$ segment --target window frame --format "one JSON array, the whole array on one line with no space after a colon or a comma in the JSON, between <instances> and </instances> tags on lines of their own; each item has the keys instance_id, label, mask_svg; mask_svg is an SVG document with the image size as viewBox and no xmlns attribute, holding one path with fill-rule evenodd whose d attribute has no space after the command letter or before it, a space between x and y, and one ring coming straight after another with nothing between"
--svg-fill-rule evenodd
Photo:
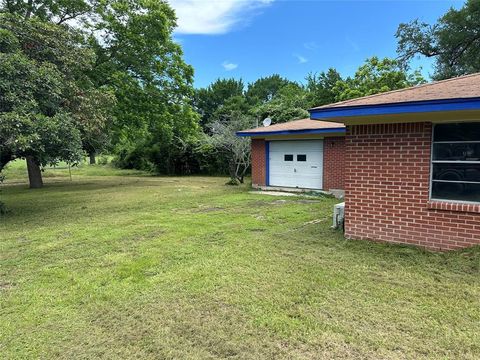
<instances>
[{"instance_id":1,"label":"window frame","mask_svg":"<svg viewBox=\"0 0 480 360\"><path fill-rule=\"evenodd\" d=\"M295 158L294 154L284 154L284 158L283 161L286 162L294 162L294 158ZM287 160L286 156L287 158L287 156L290 157L291 155L291 160Z\"/></svg>"},{"instance_id":2,"label":"window frame","mask_svg":"<svg viewBox=\"0 0 480 360\"><path fill-rule=\"evenodd\" d=\"M307 154L296 154L296 162L307 162ZM299 160L299 156L305 157L303 158L306 160Z\"/></svg>"},{"instance_id":3,"label":"window frame","mask_svg":"<svg viewBox=\"0 0 480 360\"><path fill-rule=\"evenodd\" d=\"M434 164L479 164L480 166L480 161L473 161L451 160L453 161L445 160L434 160L434 145L437 144L472 143L476 144L480 144L480 140L468 141L434 141L435 134L435 130L437 125L449 124L457 124L474 123L478 121L463 121L459 122L438 123L434 123L432 127L430 150L430 165L429 188L429 200L436 202L444 202L462 204L473 204L477 205L480 204L480 201L458 200L437 198L432 196L433 188L433 183L435 182L471 184L480 184L480 182L465 181L433 180L433 170Z\"/></svg>"}]
</instances>

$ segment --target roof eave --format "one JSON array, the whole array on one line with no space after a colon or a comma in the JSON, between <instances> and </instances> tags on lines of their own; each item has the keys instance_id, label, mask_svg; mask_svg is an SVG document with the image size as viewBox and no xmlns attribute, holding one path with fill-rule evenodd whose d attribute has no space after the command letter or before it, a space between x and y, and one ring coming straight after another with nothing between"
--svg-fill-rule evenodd
<instances>
[{"instance_id":1,"label":"roof eave","mask_svg":"<svg viewBox=\"0 0 480 360\"><path fill-rule=\"evenodd\" d=\"M317 134L340 133L345 133L345 127L340 127L336 128L316 129L291 130L266 131L256 132L250 132L240 131L236 132L236 136L243 137L263 136L282 135L292 135L313 134Z\"/></svg>"},{"instance_id":2,"label":"roof eave","mask_svg":"<svg viewBox=\"0 0 480 360\"><path fill-rule=\"evenodd\" d=\"M398 103L394 103L370 105L345 106L337 107L315 108L309 110L311 119L318 120L328 119L332 121L336 118L342 118L366 116L373 116L390 115L412 113L438 112L451 111L474 110L480 110L480 96L473 98L462 98L408 102Z\"/></svg>"}]
</instances>

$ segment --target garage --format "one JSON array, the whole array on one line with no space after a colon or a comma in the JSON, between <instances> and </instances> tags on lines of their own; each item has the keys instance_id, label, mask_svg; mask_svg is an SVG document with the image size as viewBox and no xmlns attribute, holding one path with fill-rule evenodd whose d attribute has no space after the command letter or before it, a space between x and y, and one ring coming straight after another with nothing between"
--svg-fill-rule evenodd
<instances>
[{"instance_id":1,"label":"garage","mask_svg":"<svg viewBox=\"0 0 480 360\"><path fill-rule=\"evenodd\" d=\"M239 131L235 133L238 137L251 137L251 153L252 187L266 190L280 187L287 188L310 189L338 192L344 190L345 170L344 156L345 142L345 125L310 119L301 119L278 124Z\"/></svg>"},{"instance_id":2,"label":"garage","mask_svg":"<svg viewBox=\"0 0 480 360\"><path fill-rule=\"evenodd\" d=\"M287 140L285 141L270 141L269 144L268 164L269 172L269 185L274 186L289 187L311 189L323 189L323 140Z\"/></svg>"}]
</instances>

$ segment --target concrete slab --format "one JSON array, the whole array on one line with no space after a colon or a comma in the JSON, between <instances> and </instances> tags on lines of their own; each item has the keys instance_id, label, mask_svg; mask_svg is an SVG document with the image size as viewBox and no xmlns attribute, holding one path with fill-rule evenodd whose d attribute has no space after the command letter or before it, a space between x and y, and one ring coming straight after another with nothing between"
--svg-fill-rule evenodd
<instances>
[{"instance_id":1,"label":"concrete slab","mask_svg":"<svg viewBox=\"0 0 480 360\"><path fill-rule=\"evenodd\" d=\"M249 191L250 194L264 195L277 196L297 197L302 195L303 194L299 193L281 192L279 191Z\"/></svg>"},{"instance_id":2,"label":"concrete slab","mask_svg":"<svg viewBox=\"0 0 480 360\"><path fill-rule=\"evenodd\" d=\"M332 195L339 199L343 199L345 194L344 190L336 189L332 189L329 191L325 191L313 189L291 188L284 187L268 186L257 186L253 188L255 188L262 191L257 191L257 193L265 194L270 193L274 193L289 194L293 195L296 194L300 195L311 192L324 194L328 195ZM291 196L289 195L282 195L285 196ZM280 196L279 194L275 196Z\"/></svg>"}]
</instances>

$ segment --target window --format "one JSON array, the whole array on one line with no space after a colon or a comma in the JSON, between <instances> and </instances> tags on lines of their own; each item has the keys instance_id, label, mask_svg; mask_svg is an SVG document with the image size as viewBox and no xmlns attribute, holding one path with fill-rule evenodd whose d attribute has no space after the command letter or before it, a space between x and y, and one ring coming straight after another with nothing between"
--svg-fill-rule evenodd
<instances>
[{"instance_id":1,"label":"window","mask_svg":"<svg viewBox=\"0 0 480 360\"><path fill-rule=\"evenodd\" d=\"M293 161L293 154L285 154L284 157L284 161Z\"/></svg>"},{"instance_id":2,"label":"window","mask_svg":"<svg viewBox=\"0 0 480 360\"><path fill-rule=\"evenodd\" d=\"M434 130L432 150L432 168L431 199L448 200L480 202L480 123L435 124Z\"/></svg>"},{"instance_id":3,"label":"window","mask_svg":"<svg viewBox=\"0 0 480 360\"><path fill-rule=\"evenodd\" d=\"M301 162L305 162L307 158L308 157L304 154L301 154L297 155L297 161Z\"/></svg>"}]
</instances>

